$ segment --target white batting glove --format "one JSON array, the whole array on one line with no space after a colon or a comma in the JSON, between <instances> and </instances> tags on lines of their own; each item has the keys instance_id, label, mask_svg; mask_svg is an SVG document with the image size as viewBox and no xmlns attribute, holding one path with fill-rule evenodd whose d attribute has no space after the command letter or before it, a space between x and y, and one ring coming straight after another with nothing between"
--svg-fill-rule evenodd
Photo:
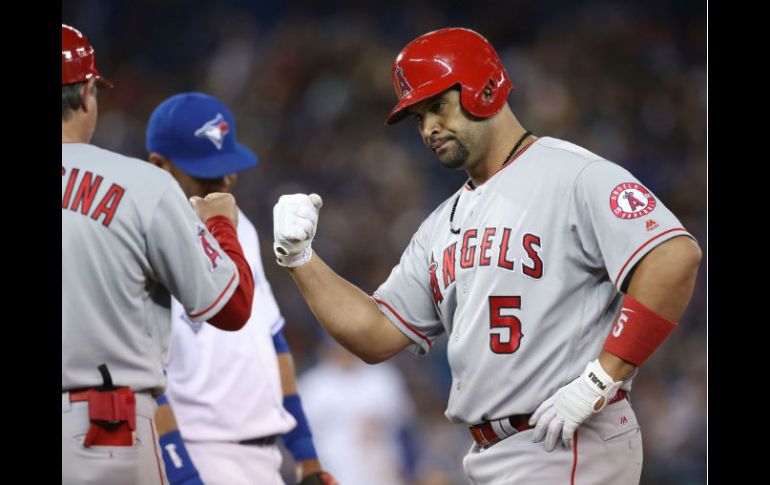
<instances>
[{"instance_id":1,"label":"white batting glove","mask_svg":"<svg viewBox=\"0 0 770 485\"><path fill-rule=\"evenodd\" d=\"M612 377L607 374L597 359L588 363L581 376L559 389L556 393L541 404L529 420L529 425L535 425L533 436L533 442L537 443L545 439L545 450L551 452L555 447L560 436L566 448L571 448L575 430L592 414L600 412L615 395L624 381L614 381ZM598 401L603 398L603 402L599 406Z\"/></svg>"},{"instance_id":2,"label":"white batting glove","mask_svg":"<svg viewBox=\"0 0 770 485\"><path fill-rule=\"evenodd\" d=\"M318 218L318 213L322 205L322 198L317 194L294 194L281 196L273 211L274 219L274 251L279 265L286 267L295 267L307 263L312 257L311 241L315 235Z\"/></svg>"}]
</instances>

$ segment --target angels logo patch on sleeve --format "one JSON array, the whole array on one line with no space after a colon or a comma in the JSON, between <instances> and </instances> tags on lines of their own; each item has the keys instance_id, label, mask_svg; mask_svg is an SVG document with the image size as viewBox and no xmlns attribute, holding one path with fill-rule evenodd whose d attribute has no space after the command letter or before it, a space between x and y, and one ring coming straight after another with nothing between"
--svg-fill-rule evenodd
<instances>
[{"instance_id":1,"label":"angels logo patch on sleeve","mask_svg":"<svg viewBox=\"0 0 770 485\"><path fill-rule=\"evenodd\" d=\"M615 216L622 219L635 219L647 215L655 209L656 205L656 201L650 191L640 184L631 182L618 185L612 191L610 197L610 208Z\"/></svg>"},{"instance_id":2,"label":"angels logo patch on sleeve","mask_svg":"<svg viewBox=\"0 0 770 485\"><path fill-rule=\"evenodd\" d=\"M208 234L204 226L198 223L197 228L197 234L203 250L207 257L209 258L211 267L211 271L214 271L218 265L217 260L223 258L219 252L211 243L207 238Z\"/></svg>"}]
</instances>

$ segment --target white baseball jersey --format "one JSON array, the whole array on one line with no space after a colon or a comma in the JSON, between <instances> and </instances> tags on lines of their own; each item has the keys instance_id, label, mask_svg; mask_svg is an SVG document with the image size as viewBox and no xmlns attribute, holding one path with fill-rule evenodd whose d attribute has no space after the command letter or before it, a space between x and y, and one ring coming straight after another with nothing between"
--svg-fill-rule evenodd
<instances>
[{"instance_id":1,"label":"white baseball jersey","mask_svg":"<svg viewBox=\"0 0 770 485\"><path fill-rule=\"evenodd\" d=\"M239 276L235 266L191 208L181 189L171 175L144 161L126 157L88 144L66 143L62 145L62 390L99 386L104 382L96 366L107 363L115 385L129 386L135 391L151 390L155 396L163 392L166 382L163 372L170 332L170 293L178 297L192 321L203 321L219 312L238 286Z\"/></svg>"},{"instance_id":2,"label":"white baseball jersey","mask_svg":"<svg viewBox=\"0 0 770 485\"><path fill-rule=\"evenodd\" d=\"M356 359L349 369L333 362L323 362L305 373L298 383L321 463L342 484L393 485L403 485L401 450L398 437L400 431L413 417L413 405L399 371L389 363L370 366Z\"/></svg>"},{"instance_id":3,"label":"white baseball jersey","mask_svg":"<svg viewBox=\"0 0 770 485\"><path fill-rule=\"evenodd\" d=\"M253 305L250 319L242 329L236 332L223 331L212 326L190 321L180 303L174 299L172 303L172 320L171 347L166 368L168 383L166 394L172 406L181 433L186 441L238 441L285 433L295 427L297 421L282 407L283 396L276 353L272 338L285 324L264 273L256 228L241 211L237 231L239 240L255 280Z\"/></svg>"},{"instance_id":4,"label":"white baseball jersey","mask_svg":"<svg viewBox=\"0 0 770 485\"><path fill-rule=\"evenodd\" d=\"M448 333L448 357L453 379L446 415L450 420L470 424L534 411L540 403L581 373L587 362L597 357L622 302L621 286L632 268L653 248L674 236L689 235L674 215L646 188L625 169L571 143L545 136L534 142L477 188L466 184L425 219L386 282L373 294L384 314L413 342L409 349L424 354L441 333ZM459 195L452 228L459 233L450 232L450 212Z\"/></svg>"}]
</instances>

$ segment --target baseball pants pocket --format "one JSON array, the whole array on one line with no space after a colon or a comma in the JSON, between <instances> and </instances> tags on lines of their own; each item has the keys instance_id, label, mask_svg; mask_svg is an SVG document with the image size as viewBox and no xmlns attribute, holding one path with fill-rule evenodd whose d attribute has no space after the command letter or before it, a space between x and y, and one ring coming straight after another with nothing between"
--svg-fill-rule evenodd
<instances>
[{"instance_id":1,"label":"baseball pants pocket","mask_svg":"<svg viewBox=\"0 0 770 485\"><path fill-rule=\"evenodd\" d=\"M604 442L611 443L625 441L635 438L639 434L640 430L635 413L626 400L609 406L589 424L592 426Z\"/></svg>"},{"instance_id":2,"label":"baseball pants pocket","mask_svg":"<svg viewBox=\"0 0 770 485\"><path fill-rule=\"evenodd\" d=\"M154 413L155 404L151 397L137 394L136 437L133 446L101 446L95 445L87 448L83 446L90 424L86 402L73 403L63 407L62 420L62 484L83 485L153 485L166 484L165 472L156 443L154 423L151 417Z\"/></svg>"},{"instance_id":3,"label":"baseball pants pocket","mask_svg":"<svg viewBox=\"0 0 770 485\"><path fill-rule=\"evenodd\" d=\"M581 485L639 485L643 459L641 432L633 410L626 400L609 406L583 424L578 430L579 436L577 458L574 468L574 483Z\"/></svg>"}]
</instances>

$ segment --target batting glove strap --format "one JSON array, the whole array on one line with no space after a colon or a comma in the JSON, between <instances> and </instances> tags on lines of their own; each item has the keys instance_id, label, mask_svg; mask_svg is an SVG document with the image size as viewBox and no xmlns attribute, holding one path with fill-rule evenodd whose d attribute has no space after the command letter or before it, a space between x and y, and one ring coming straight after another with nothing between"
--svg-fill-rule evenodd
<instances>
[{"instance_id":1,"label":"batting glove strap","mask_svg":"<svg viewBox=\"0 0 770 485\"><path fill-rule=\"evenodd\" d=\"M310 261L312 254L311 244L309 243L301 252L296 254L282 255L278 250L279 244L274 242L274 252L276 256L276 260L279 265L284 267L293 268L304 264Z\"/></svg>"},{"instance_id":2,"label":"batting glove strap","mask_svg":"<svg viewBox=\"0 0 770 485\"><path fill-rule=\"evenodd\" d=\"M593 390L596 396L592 405L593 412L597 413L601 411L615 395L624 381L615 381L602 367L598 359L588 363L580 378ZM594 408L602 397L604 399L599 408Z\"/></svg>"}]
</instances>

